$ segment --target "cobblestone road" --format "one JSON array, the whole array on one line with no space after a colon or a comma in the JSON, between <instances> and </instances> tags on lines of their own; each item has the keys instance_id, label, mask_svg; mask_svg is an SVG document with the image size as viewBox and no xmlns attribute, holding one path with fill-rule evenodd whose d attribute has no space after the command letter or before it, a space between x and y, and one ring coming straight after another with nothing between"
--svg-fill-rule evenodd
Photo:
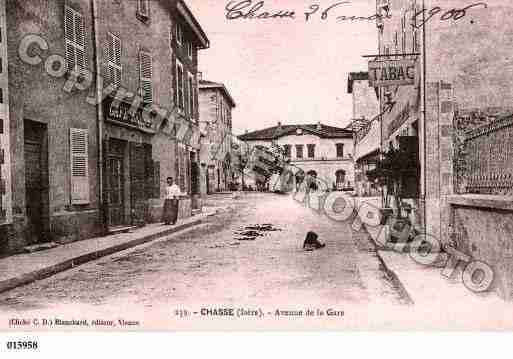
<instances>
[{"instance_id":1,"label":"cobblestone road","mask_svg":"<svg viewBox=\"0 0 513 359\"><path fill-rule=\"evenodd\" d=\"M0 295L0 310L20 312L31 310L88 306L110 308L141 308L164 307L168 308L204 306L250 305L296 308L301 305L330 306L343 306L385 304L402 304L402 299L393 284L386 279L372 246L364 234L351 232L349 224L334 222L294 201L291 196L253 193L234 200L228 196L218 195L208 201L211 206L231 206L230 210L210 218L207 226L143 247L107 257ZM302 251L302 243L309 230L315 231L327 247L313 252ZM271 224L277 231L259 231L261 235L252 240L238 240L247 236L236 234L249 225Z\"/></svg>"}]
</instances>

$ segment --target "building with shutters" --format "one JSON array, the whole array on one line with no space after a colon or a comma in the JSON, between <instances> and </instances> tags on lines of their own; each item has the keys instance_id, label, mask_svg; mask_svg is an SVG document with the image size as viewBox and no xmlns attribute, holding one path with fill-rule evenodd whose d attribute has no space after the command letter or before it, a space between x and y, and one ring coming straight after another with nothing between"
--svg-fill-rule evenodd
<instances>
[{"instance_id":1,"label":"building with shutters","mask_svg":"<svg viewBox=\"0 0 513 359\"><path fill-rule=\"evenodd\" d=\"M7 0L0 3L0 253L16 251L27 245L49 241L66 242L88 238L124 227L160 221L166 177L174 177L188 197L181 201L180 217L190 216L199 203L193 199L199 194L197 163L199 147L197 72L198 50L209 47L208 38L183 0L140 0L130 1L108 0L54 0L46 2Z\"/></svg>"},{"instance_id":2,"label":"building with shutters","mask_svg":"<svg viewBox=\"0 0 513 359\"><path fill-rule=\"evenodd\" d=\"M183 1L113 1L98 1L98 21L97 40L102 49L98 54L105 87L113 84L115 88L121 88L129 92L119 104L109 95L103 105L104 183L104 205L109 228L122 227L160 220L167 177L173 177L183 192L187 192L190 196L180 201L179 218L190 216L193 209L198 208L199 184L198 164L199 152L199 124L197 79L198 67L198 50L209 47L209 41L199 24ZM159 120L155 118L146 109L163 109L167 114ZM130 108L137 108L138 116L129 116ZM111 21L114 17L123 21Z\"/></svg>"},{"instance_id":3,"label":"building with shutters","mask_svg":"<svg viewBox=\"0 0 513 359\"><path fill-rule=\"evenodd\" d=\"M290 164L295 176L291 176L289 187L296 190L307 174L318 179L321 184L323 190L353 190L354 182L353 137L353 132L349 129L330 126L319 123L302 125L283 125L279 122L277 126L246 133L237 137L251 149L258 145L271 150L274 147L279 147L286 158L290 158Z\"/></svg>"},{"instance_id":4,"label":"building with shutters","mask_svg":"<svg viewBox=\"0 0 513 359\"><path fill-rule=\"evenodd\" d=\"M2 93L2 130L0 135L2 146L10 144L10 148L3 147L2 179L10 195L2 197L2 208L7 211L7 221L0 219L0 253L15 251L26 245L50 241L64 242L83 239L101 233L98 170L98 127L96 119L96 108L87 103L88 92L79 90L70 84L74 82L74 72L93 68L94 60L92 9L90 0L79 0L38 2L13 0L0 1L2 62L0 70ZM82 86L91 86L91 77L83 77ZM31 61L19 55L23 52L27 53ZM30 46L22 52L27 41ZM67 59L68 67L62 66Z\"/></svg>"},{"instance_id":5,"label":"building with shutters","mask_svg":"<svg viewBox=\"0 0 513 359\"><path fill-rule=\"evenodd\" d=\"M232 128L232 111L237 105L224 84L201 79L199 83L199 101L201 124L202 129L205 135L202 139L203 149L201 153L200 160L204 173L201 180L205 182L205 193L228 191L232 189L238 175L233 167L234 160L232 150L233 141Z\"/></svg>"}]
</instances>

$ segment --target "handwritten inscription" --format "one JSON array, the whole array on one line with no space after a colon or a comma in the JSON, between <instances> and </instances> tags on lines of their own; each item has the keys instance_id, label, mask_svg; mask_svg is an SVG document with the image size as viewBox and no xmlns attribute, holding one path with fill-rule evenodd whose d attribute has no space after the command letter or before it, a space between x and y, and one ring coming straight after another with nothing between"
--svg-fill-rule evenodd
<instances>
[{"instance_id":1,"label":"handwritten inscription","mask_svg":"<svg viewBox=\"0 0 513 359\"><path fill-rule=\"evenodd\" d=\"M473 8L486 8L489 6L485 3L482 2L478 3L472 4L460 9L455 8L445 11L438 6L432 7L429 11L425 8L415 13L413 16L412 26L416 28L421 28L436 15L441 14L440 21L452 20L456 21L461 19L467 15L467 11Z\"/></svg>"},{"instance_id":2,"label":"handwritten inscription","mask_svg":"<svg viewBox=\"0 0 513 359\"><path fill-rule=\"evenodd\" d=\"M225 8L226 10L226 18L230 20L241 19L272 19L285 18L294 19L296 15L295 11L291 10L265 11L261 10L264 6L264 1L260 1L253 4L252 0L245 0L237 3L232 1L227 4Z\"/></svg>"},{"instance_id":3,"label":"handwritten inscription","mask_svg":"<svg viewBox=\"0 0 513 359\"><path fill-rule=\"evenodd\" d=\"M230 1L225 8L226 12L225 16L229 20L245 19L246 20L270 20L283 19L292 20L303 19L308 22L315 18L323 20L334 19L339 22L351 21L351 22L374 21L378 20L389 19L393 17L392 13L388 12L381 14L377 13L366 16L360 16L344 15L340 14L341 8L351 5L351 1L339 1L325 7L323 7L315 2L302 11L294 9L266 9L265 1L242 0L244 1ZM440 21L446 21L450 20L457 21L465 17L470 9L487 8L487 4L483 2L478 2L462 8L454 8L449 10L445 10L438 6L428 9L424 8L412 14L411 19L412 20L411 27L420 28L440 14Z\"/></svg>"}]
</instances>

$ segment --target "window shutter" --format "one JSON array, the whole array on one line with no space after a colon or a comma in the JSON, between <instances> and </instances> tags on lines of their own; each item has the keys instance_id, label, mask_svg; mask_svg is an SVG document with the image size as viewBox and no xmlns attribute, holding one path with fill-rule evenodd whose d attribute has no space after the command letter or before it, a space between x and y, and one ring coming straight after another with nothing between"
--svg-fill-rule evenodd
<instances>
[{"instance_id":1,"label":"window shutter","mask_svg":"<svg viewBox=\"0 0 513 359\"><path fill-rule=\"evenodd\" d=\"M147 0L138 0L138 11L139 15L148 18L149 16L149 1Z\"/></svg>"},{"instance_id":2,"label":"window shutter","mask_svg":"<svg viewBox=\"0 0 513 359\"><path fill-rule=\"evenodd\" d=\"M89 184L88 155L88 130L71 128L70 131L70 145L71 179L71 204L86 204L90 203Z\"/></svg>"},{"instance_id":3,"label":"window shutter","mask_svg":"<svg viewBox=\"0 0 513 359\"><path fill-rule=\"evenodd\" d=\"M183 34L181 26L178 22L176 25L176 40L179 45L182 45L183 41Z\"/></svg>"},{"instance_id":4,"label":"window shutter","mask_svg":"<svg viewBox=\"0 0 513 359\"><path fill-rule=\"evenodd\" d=\"M68 69L71 70L75 68L75 54L73 45L74 39L74 14L72 9L68 7L65 7L65 19L64 23L65 27L65 31L66 53L66 58L68 65Z\"/></svg>"},{"instance_id":5,"label":"window shutter","mask_svg":"<svg viewBox=\"0 0 513 359\"><path fill-rule=\"evenodd\" d=\"M189 79L188 77L189 87L189 107L190 117L192 120L195 116L194 109L194 94L195 96L194 87L193 76L189 72Z\"/></svg>"},{"instance_id":6,"label":"window shutter","mask_svg":"<svg viewBox=\"0 0 513 359\"><path fill-rule=\"evenodd\" d=\"M189 103L190 93L189 95L188 83L188 79L187 74L184 70L182 77L183 75L183 82L184 102L184 107L183 107L186 112L186 113L190 115Z\"/></svg>"},{"instance_id":7,"label":"window shutter","mask_svg":"<svg viewBox=\"0 0 513 359\"><path fill-rule=\"evenodd\" d=\"M109 79L109 82L115 84L117 87L121 86L122 69L121 58L122 51L121 40L117 37L109 33L108 35L107 48L108 66L108 70L107 74Z\"/></svg>"},{"instance_id":8,"label":"window shutter","mask_svg":"<svg viewBox=\"0 0 513 359\"><path fill-rule=\"evenodd\" d=\"M80 69L84 69L87 67L87 63L85 49L85 42L86 34L84 18L81 14L71 8L66 6L65 9L65 17L64 21L65 33L66 57L68 65L68 70Z\"/></svg>"},{"instance_id":9,"label":"window shutter","mask_svg":"<svg viewBox=\"0 0 513 359\"><path fill-rule=\"evenodd\" d=\"M76 49L76 61L77 67L81 69L86 69L85 41L85 27L84 20L81 14L75 12L75 43L77 44Z\"/></svg>"},{"instance_id":10,"label":"window shutter","mask_svg":"<svg viewBox=\"0 0 513 359\"><path fill-rule=\"evenodd\" d=\"M182 109L183 111L184 107L184 93L183 72L183 68L181 64L177 62L176 70L176 74L177 92L176 90L177 96L178 108Z\"/></svg>"},{"instance_id":11,"label":"window shutter","mask_svg":"<svg viewBox=\"0 0 513 359\"><path fill-rule=\"evenodd\" d=\"M153 103L152 73L152 61L151 54L141 51L140 54L140 74L142 97L144 103Z\"/></svg>"}]
</instances>

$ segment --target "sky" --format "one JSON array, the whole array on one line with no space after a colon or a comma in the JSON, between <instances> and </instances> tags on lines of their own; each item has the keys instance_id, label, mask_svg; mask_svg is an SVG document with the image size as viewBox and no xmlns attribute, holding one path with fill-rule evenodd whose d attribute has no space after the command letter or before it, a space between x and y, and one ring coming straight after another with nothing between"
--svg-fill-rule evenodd
<instances>
[{"instance_id":1,"label":"sky","mask_svg":"<svg viewBox=\"0 0 513 359\"><path fill-rule=\"evenodd\" d=\"M375 54L377 50L377 29L374 22L338 22L336 16L370 16L375 13L375 0L355 0L331 10L325 20L321 19L322 10L341 0L266 0L260 12L266 11L273 13L281 10L296 11L296 19L243 19L227 20L225 8L230 0L187 0L188 5L209 38L211 45L209 49L200 51L199 67L204 79L225 83L237 105L232 114L233 132L237 135L247 130L252 131L276 125L279 121L283 124L303 124L320 122L329 125L344 127L350 123L352 112L352 98L347 92L347 79L350 72L367 70L367 61L361 55ZM311 4L320 4L319 10L306 23L304 13L309 11ZM252 0L253 5L259 1Z\"/></svg>"}]
</instances>

